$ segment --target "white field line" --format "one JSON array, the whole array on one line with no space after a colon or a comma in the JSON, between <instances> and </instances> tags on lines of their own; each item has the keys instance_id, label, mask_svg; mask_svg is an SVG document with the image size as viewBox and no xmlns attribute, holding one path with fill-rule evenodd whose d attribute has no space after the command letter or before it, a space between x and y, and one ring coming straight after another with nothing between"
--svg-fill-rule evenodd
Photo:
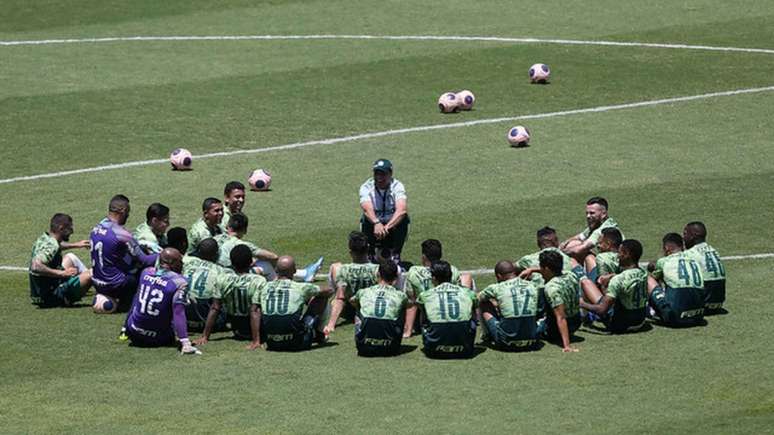
<instances>
[{"instance_id":1,"label":"white field line","mask_svg":"<svg viewBox=\"0 0 774 435\"><path fill-rule=\"evenodd\" d=\"M571 110L508 117L492 118L461 122L431 125L389 130L328 139L315 140L262 148L238 150L208 153L194 156L196 160L203 159L279 151L323 145L327 145L418 132L465 127L514 121L551 118L590 113L597 113L693 101L721 97L769 92L774 91L774 85L765 87L752 88L654 100ZM117 163L94 167L1 179L0 184L51 178L139 166L168 163L168 159L153 159L148 160Z\"/></svg>"},{"instance_id":2,"label":"white field line","mask_svg":"<svg viewBox=\"0 0 774 435\"><path fill-rule=\"evenodd\" d=\"M720 257L722 261L737 261L750 260L774 258L774 253L762 253L760 254L738 255ZM480 268L482 269L477 269L462 271L464 273L469 273L473 275L485 275L494 273L493 269ZM0 271L22 271L26 272L29 268L14 266L0 266ZM323 279L327 277L327 274L319 274L315 276L318 279ZM648 263L641 263L641 266L644 266Z\"/></svg>"},{"instance_id":3,"label":"white field line","mask_svg":"<svg viewBox=\"0 0 774 435\"><path fill-rule=\"evenodd\" d=\"M618 41L526 38L478 36L404 35L326 35L223 35L201 36L136 36L56 39L34 40L12 40L0 41L0 46L27 46L61 44L105 43L118 42L155 42L214 41L245 41L268 40L387 40L410 41L457 41L537 44L578 45L651 48L753 53L774 54L774 49L734 47L665 43L632 42Z\"/></svg>"}]
</instances>

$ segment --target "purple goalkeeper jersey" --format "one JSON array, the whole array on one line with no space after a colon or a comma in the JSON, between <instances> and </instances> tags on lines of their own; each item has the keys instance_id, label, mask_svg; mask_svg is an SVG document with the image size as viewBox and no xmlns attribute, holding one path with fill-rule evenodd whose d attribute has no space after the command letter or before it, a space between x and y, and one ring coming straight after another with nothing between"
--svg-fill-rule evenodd
<instances>
[{"instance_id":1,"label":"purple goalkeeper jersey","mask_svg":"<svg viewBox=\"0 0 774 435\"><path fill-rule=\"evenodd\" d=\"M128 277L134 269L147 267L155 264L157 254L148 255L144 254L136 240L124 227L106 218L93 228L90 235L91 247L91 256L93 271L92 278L97 292L113 297L120 298L122 292L129 281Z\"/></svg>"},{"instance_id":2,"label":"purple goalkeeper jersey","mask_svg":"<svg viewBox=\"0 0 774 435\"><path fill-rule=\"evenodd\" d=\"M160 268L150 267L141 272L137 292L133 299L126 323L127 332L133 342L138 340L146 344L166 344L171 342L176 334L180 339L187 338L187 334L185 313L187 281L182 275Z\"/></svg>"}]
</instances>

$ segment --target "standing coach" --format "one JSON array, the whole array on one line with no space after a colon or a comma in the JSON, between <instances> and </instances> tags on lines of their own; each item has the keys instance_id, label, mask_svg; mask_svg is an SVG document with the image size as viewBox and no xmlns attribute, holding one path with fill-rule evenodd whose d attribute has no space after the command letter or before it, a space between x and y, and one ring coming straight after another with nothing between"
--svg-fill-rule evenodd
<instances>
[{"instance_id":1,"label":"standing coach","mask_svg":"<svg viewBox=\"0 0 774 435\"><path fill-rule=\"evenodd\" d=\"M410 220L407 211L407 196L403 184L392 176L393 172L392 163L385 159L380 159L373 163L373 178L368 179L360 188L359 192L361 208L363 212L361 219L361 230L369 239L369 255L373 261L376 257L376 250L387 251L393 260L400 261L400 255L408 233Z\"/></svg>"}]
</instances>

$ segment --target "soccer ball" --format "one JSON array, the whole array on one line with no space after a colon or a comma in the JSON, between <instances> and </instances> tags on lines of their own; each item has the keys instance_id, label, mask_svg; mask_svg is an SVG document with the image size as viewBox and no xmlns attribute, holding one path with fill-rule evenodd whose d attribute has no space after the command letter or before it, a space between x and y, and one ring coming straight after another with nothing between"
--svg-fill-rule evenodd
<instances>
[{"instance_id":1,"label":"soccer ball","mask_svg":"<svg viewBox=\"0 0 774 435\"><path fill-rule=\"evenodd\" d=\"M550 75L550 70L547 65L538 63L531 66L529 70L529 76L532 83L538 83L543 84L547 83Z\"/></svg>"},{"instance_id":2,"label":"soccer ball","mask_svg":"<svg viewBox=\"0 0 774 435\"><path fill-rule=\"evenodd\" d=\"M459 105L459 101L456 94L452 92L446 92L439 97L438 102L438 107L442 113L450 113L459 111L460 107Z\"/></svg>"},{"instance_id":3,"label":"soccer ball","mask_svg":"<svg viewBox=\"0 0 774 435\"><path fill-rule=\"evenodd\" d=\"M522 147L527 146L530 138L530 134L526 127L520 126L515 126L510 129L508 133L507 138L512 147Z\"/></svg>"},{"instance_id":4,"label":"soccer ball","mask_svg":"<svg viewBox=\"0 0 774 435\"><path fill-rule=\"evenodd\" d=\"M261 169L257 169L250 174L248 178L248 182L251 187L251 190L256 191L268 191L271 184L271 173L267 170Z\"/></svg>"},{"instance_id":5,"label":"soccer ball","mask_svg":"<svg viewBox=\"0 0 774 435\"><path fill-rule=\"evenodd\" d=\"M98 314L110 314L116 312L117 308L117 302L114 298L101 294L96 294L93 300L93 311Z\"/></svg>"},{"instance_id":6,"label":"soccer ball","mask_svg":"<svg viewBox=\"0 0 774 435\"><path fill-rule=\"evenodd\" d=\"M182 148L178 148L173 151L170 156L170 162L172 166L173 170L190 170L192 163L192 156L191 152L186 149Z\"/></svg>"},{"instance_id":7,"label":"soccer ball","mask_svg":"<svg viewBox=\"0 0 774 435\"><path fill-rule=\"evenodd\" d=\"M462 90L456 94L456 98L459 102L460 109L466 111L471 110L475 101L475 96L471 91L467 90Z\"/></svg>"}]
</instances>

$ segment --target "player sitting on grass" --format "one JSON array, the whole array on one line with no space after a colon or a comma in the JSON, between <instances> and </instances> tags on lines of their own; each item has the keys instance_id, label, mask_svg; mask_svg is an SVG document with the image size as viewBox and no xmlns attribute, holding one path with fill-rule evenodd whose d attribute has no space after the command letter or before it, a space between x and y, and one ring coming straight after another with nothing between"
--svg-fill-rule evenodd
<instances>
[{"instance_id":1,"label":"player sitting on grass","mask_svg":"<svg viewBox=\"0 0 774 435\"><path fill-rule=\"evenodd\" d=\"M537 320L539 307L538 301L539 297L538 290L532 281L528 281L518 277L516 269L510 261L502 260L496 264L495 269L496 284L492 284L479 293L480 311L491 342L487 343L499 349L518 351L535 349L538 344Z\"/></svg>"},{"instance_id":2,"label":"player sitting on grass","mask_svg":"<svg viewBox=\"0 0 774 435\"><path fill-rule=\"evenodd\" d=\"M691 222L684 227L683 234L687 255L694 259L701 267L701 271L704 284L705 314L713 314L719 312L722 308L726 295L726 274L724 266L717 251L706 242L707 232L705 225L701 222Z\"/></svg>"},{"instance_id":3,"label":"player sitting on grass","mask_svg":"<svg viewBox=\"0 0 774 435\"><path fill-rule=\"evenodd\" d=\"M621 232L616 228L606 228L601 231L601 236L599 242L599 253L595 256L590 255L586 257L585 269L589 279L601 288L606 288L609 281L614 275L620 272L618 252L623 239Z\"/></svg>"},{"instance_id":4,"label":"player sitting on grass","mask_svg":"<svg viewBox=\"0 0 774 435\"><path fill-rule=\"evenodd\" d=\"M605 228L617 228L618 224L614 219L608 216L608 203L604 198L598 197L593 197L588 200L586 204L586 219L588 227L581 233L568 239L560 245L560 249L568 255L575 258L579 263L584 264L586 256L593 253L593 250L597 245L601 236L601 231Z\"/></svg>"},{"instance_id":5,"label":"player sitting on grass","mask_svg":"<svg viewBox=\"0 0 774 435\"><path fill-rule=\"evenodd\" d=\"M606 330L613 333L619 333L635 331L641 329L645 322L647 301L647 272L640 268L638 263L642 255L643 249L639 241L631 239L623 241L619 250L619 261L621 272L610 279L607 289L604 293L590 279L582 278L581 283L585 300L581 300L581 307L589 312L589 319L602 321Z\"/></svg>"},{"instance_id":6,"label":"player sitting on grass","mask_svg":"<svg viewBox=\"0 0 774 435\"><path fill-rule=\"evenodd\" d=\"M377 284L378 278L378 265L369 262L369 248L367 236L363 232L354 231L349 234L348 246L352 262L347 264L335 263L330 266L329 281L330 287L335 289L335 296L332 300L330 306L331 313L324 331L327 335L334 331L339 317L344 313L344 318L354 319L354 310L346 309L353 307L347 303L351 297L360 290Z\"/></svg>"},{"instance_id":7,"label":"player sitting on grass","mask_svg":"<svg viewBox=\"0 0 774 435\"><path fill-rule=\"evenodd\" d=\"M357 313L355 324L355 339L358 355L363 356L388 356L397 355L400 351L405 312L407 306L409 302L405 292L397 289L393 286L398 277L398 267L393 261L381 261L378 268L378 284L358 291L350 300Z\"/></svg>"},{"instance_id":8,"label":"player sitting on grass","mask_svg":"<svg viewBox=\"0 0 774 435\"><path fill-rule=\"evenodd\" d=\"M224 188L224 202L223 220L224 224L227 224L232 216L237 213L242 213L246 198L245 191L245 187L240 181L229 181Z\"/></svg>"},{"instance_id":9,"label":"player sitting on grass","mask_svg":"<svg viewBox=\"0 0 774 435\"><path fill-rule=\"evenodd\" d=\"M57 213L50 220L49 231L38 238L33 246L29 268L30 295L32 303L42 308L65 306L70 306L81 299L86 293L91 285L91 270L87 269L76 255L68 252L63 258L61 251L76 248L89 248L89 242L85 240L69 244L69 239L73 232L73 221L69 215Z\"/></svg>"},{"instance_id":10,"label":"player sitting on grass","mask_svg":"<svg viewBox=\"0 0 774 435\"><path fill-rule=\"evenodd\" d=\"M231 267L230 254L231 250L237 245L246 246L250 249L254 260L262 260L271 263L273 267L277 261L278 257L274 252L259 248L254 244L243 239L247 232L249 220L246 215L239 213L235 213L230 218L227 224L226 233L215 237L215 241L219 244L220 252L218 260L218 264L224 267Z\"/></svg>"},{"instance_id":11,"label":"player sitting on grass","mask_svg":"<svg viewBox=\"0 0 774 435\"><path fill-rule=\"evenodd\" d=\"M251 311L253 320L259 320L259 331L255 331L253 341L249 347L254 350L264 342L267 350L286 351L298 351L310 349L314 341L323 345L326 341L321 318L333 289L323 289L311 283L301 283L293 281L296 270L295 260L290 255L278 258L276 270L277 280L268 283L258 294L253 295Z\"/></svg>"},{"instance_id":12,"label":"player sitting on grass","mask_svg":"<svg viewBox=\"0 0 774 435\"><path fill-rule=\"evenodd\" d=\"M417 299L417 304L422 307L425 321L422 330L425 355L435 358L465 358L473 356L476 327L476 310L478 299L471 289L450 283L452 274L450 263L441 260L433 263L430 267L433 287L421 293Z\"/></svg>"},{"instance_id":13,"label":"player sitting on grass","mask_svg":"<svg viewBox=\"0 0 774 435\"><path fill-rule=\"evenodd\" d=\"M219 321L221 311L225 310L226 320L230 325L236 339L250 339L259 342L258 337L255 333L258 327L251 313L251 306L255 297L266 287L268 281L262 276L252 272L252 252L246 245L237 245L230 252L230 262L235 273L223 273L221 277L223 281L213 286L212 291L212 301L202 336L194 342L198 345L206 344Z\"/></svg>"},{"instance_id":14,"label":"player sitting on grass","mask_svg":"<svg viewBox=\"0 0 774 435\"><path fill-rule=\"evenodd\" d=\"M415 325L417 310L415 303L418 296L423 292L433 287L430 269L431 263L442 260L442 245L440 241L435 239L427 239L421 243L422 258L421 259L422 265L412 266L408 271L405 278L404 289L411 303L406 313L403 338L407 338L411 336ZM473 287L472 278L469 274L461 274L455 266L451 266L451 277L450 282L470 289Z\"/></svg>"},{"instance_id":15,"label":"player sitting on grass","mask_svg":"<svg viewBox=\"0 0 774 435\"><path fill-rule=\"evenodd\" d=\"M213 295L217 292L222 294L222 290L231 280L230 276L233 272L216 264L218 253L218 244L211 238L206 238L199 245L198 256L187 255L183 257L183 275L188 279L188 295L190 303L185 307L189 330L195 330L202 331L204 327L211 308ZM222 310L215 320L213 327L215 331L223 330L225 326L225 314Z\"/></svg>"},{"instance_id":16,"label":"player sitting on grass","mask_svg":"<svg viewBox=\"0 0 774 435\"><path fill-rule=\"evenodd\" d=\"M539 255L540 270L545 282L545 295L546 303L545 312L546 316L545 323L545 338L552 342L561 342L563 352L576 352L579 350L570 346L570 337L579 328L581 323L580 316L578 290L578 280L575 274L569 271L563 271L563 258L557 251L545 251Z\"/></svg>"},{"instance_id":17,"label":"player sitting on grass","mask_svg":"<svg viewBox=\"0 0 774 435\"><path fill-rule=\"evenodd\" d=\"M182 255L175 248L166 248L159 254L159 267L149 267L140 274L139 287L126 320L126 334L133 345L143 347L156 347L174 345L176 335L180 342L182 354L201 354L198 350L191 345L188 337L185 312L186 296L186 279L179 274L182 268Z\"/></svg>"},{"instance_id":18,"label":"player sitting on grass","mask_svg":"<svg viewBox=\"0 0 774 435\"><path fill-rule=\"evenodd\" d=\"M694 326L702 323L704 310L703 283L699 264L683 251L683 239L679 234L670 233L665 235L662 241L662 248L665 256L659 259L656 263L652 275L648 279L648 290L650 306L654 309L657 319L668 326Z\"/></svg>"},{"instance_id":19,"label":"player sitting on grass","mask_svg":"<svg viewBox=\"0 0 774 435\"><path fill-rule=\"evenodd\" d=\"M530 269L531 274L529 276L523 275L522 277L526 279L531 279L537 286L541 287L545 284L540 272L539 255L545 251L554 251L559 252L563 260L563 270L568 271L572 269L572 262L571 258L559 250L559 241L555 229L546 226L537 231L537 245L540 251L524 256L518 260L516 266L516 270L517 274L522 274L525 270Z\"/></svg>"},{"instance_id":20,"label":"player sitting on grass","mask_svg":"<svg viewBox=\"0 0 774 435\"><path fill-rule=\"evenodd\" d=\"M119 310L128 309L137 286L139 272L144 268L154 265L157 259L157 254L147 255L143 253L138 243L130 233L124 227L130 212L129 200L126 196L118 194L111 199L107 217L93 228L90 235L91 251L91 259L93 268L92 279L96 292L118 302ZM96 313L113 312L96 303L94 309Z\"/></svg>"},{"instance_id":21,"label":"player sitting on grass","mask_svg":"<svg viewBox=\"0 0 774 435\"><path fill-rule=\"evenodd\" d=\"M206 238L215 237L224 233L225 229L221 223L224 213L223 205L220 200L211 197L204 200L202 206L202 210L203 216L194 223L188 232L188 254L196 253L200 242Z\"/></svg>"},{"instance_id":22,"label":"player sitting on grass","mask_svg":"<svg viewBox=\"0 0 774 435\"><path fill-rule=\"evenodd\" d=\"M169 208L159 203L153 203L148 208L146 212L146 221L138 226L133 233L133 235L145 253L148 254L159 253L163 247L168 246L166 232L169 225L170 212Z\"/></svg>"}]
</instances>

